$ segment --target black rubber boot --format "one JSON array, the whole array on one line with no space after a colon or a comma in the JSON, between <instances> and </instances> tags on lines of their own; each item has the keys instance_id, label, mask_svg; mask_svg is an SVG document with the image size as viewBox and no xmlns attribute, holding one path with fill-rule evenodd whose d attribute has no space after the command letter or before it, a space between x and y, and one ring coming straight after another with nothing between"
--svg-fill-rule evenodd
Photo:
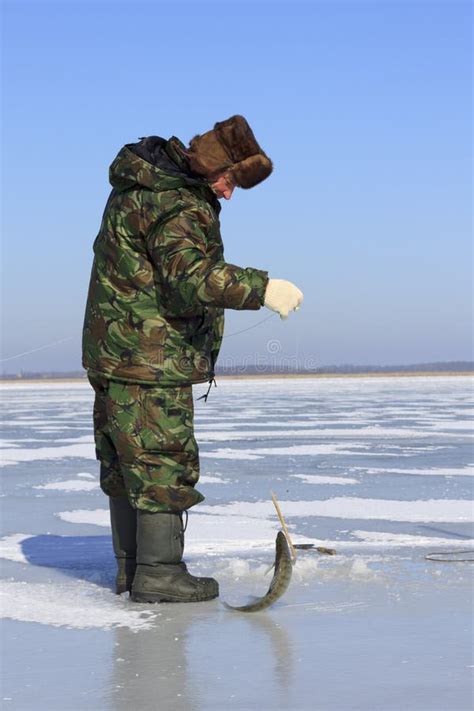
<instances>
[{"instance_id":1,"label":"black rubber boot","mask_svg":"<svg viewBox=\"0 0 474 711\"><path fill-rule=\"evenodd\" d=\"M136 568L137 534L137 512L130 504L127 497L109 497L110 513L112 532L112 540L115 556L117 561L116 594L120 594L131 590Z\"/></svg>"},{"instance_id":2,"label":"black rubber boot","mask_svg":"<svg viewBox=\"0 0 474 711\"><path fill-rule=\"evenodd\" d=\"M219 590L217 581L212 578L200 578L191 575L182 561L184 546L184 532L181 515L174 513L152 513L140 510L137 513L137 568L132 588L131 599L136 602L150 603L163 602L196 602L210 600L218 596Z\"/></svg>"}]
</instances>

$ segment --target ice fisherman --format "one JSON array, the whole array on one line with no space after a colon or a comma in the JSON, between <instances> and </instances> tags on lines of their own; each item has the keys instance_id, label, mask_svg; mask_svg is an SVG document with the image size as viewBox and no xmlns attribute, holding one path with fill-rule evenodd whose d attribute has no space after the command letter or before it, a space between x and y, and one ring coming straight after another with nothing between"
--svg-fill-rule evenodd
<instances>
[{"instance_id":1,"label":"ice fisherman","mask_svg":"<svg viewBox=\"0 0 474 711\"><path fill-rule=\"evenodd\" d=\"M252 188L271 175L273 164L258 144L246 118L237 115L216 124L213 129L192 139L187 149L179 139L150 136L122 148L110 167L111 190L95 245L83 334L83 363L95 392L94 433L102 490L109 496L113 546L118 565L116 593L129 591L134 602L198 602L218 597L217 580L190 575L183 560L184 538L183 513L205 498L195 487L199 478L199 456L193 428L193 384L212 382L224 328L224 309L259 310L263 305L285 317L304 300L301 291L287 280L269 279L267 271L236 266L225 261L219 226L220 198L230 199L235 187Z\"/></svg>"}]
</instances>

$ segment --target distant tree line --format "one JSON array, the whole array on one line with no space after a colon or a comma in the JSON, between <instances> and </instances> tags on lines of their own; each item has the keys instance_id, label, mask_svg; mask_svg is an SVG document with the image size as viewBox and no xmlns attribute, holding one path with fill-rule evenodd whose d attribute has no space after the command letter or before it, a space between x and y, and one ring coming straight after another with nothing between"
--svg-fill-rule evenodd
<instances>
[{"instance_id":1,"label":"distant tree line","mask_svg":"<svg viewBox=\"0 0 474 711\"><path fill-rule=\"evenodd\" d=\"M449 362L439 362L402 365L365 365L345 364L336 366L330 365L307 369L303 368L287 367L276 364L257 366L247 364L221 367L217 366L216 373L220 375L257 374L329 374L354 374L377 373L391 373L444 372L474 372L474 361L451 361Z\"/></svg>"},{"instance_id":2,"label":"distant tree line","mask_svg":"<svg viewBox=\"0 0 474 711\"><path fill-rule=\"evenodd\" d=\"M474 372L474 361L450 361L446 362L422 363L407 365L363 365L345 364L336 366L332 365L318 367L313 369L298 368L293 366L286 367L276 364L269 364L258 366L250 364L217 367L216 374L221 376L240 375L292 375L347 374L396 373L449 372L449 373ZM28 380L55 379L86 379L86 373L82 370L76 371L60 371L46 372L20 371L16 373L4 373L0 375L0 380L24 379Z\"/></svg>"},{"instance_id":3,"label":"distant tree line","mask_svg":"<svg viewBox=\"0 0 474 711\"><path fill-rule=\"evenodd\" d=\"M53 371L49 372L41 371L24 371L22 370L12 374L4 373L0 375L0 379L6 380L17 379L35 380L48 379L87 379L87 375L84 370L70 371Z\"/></svg>"}]
</instances>

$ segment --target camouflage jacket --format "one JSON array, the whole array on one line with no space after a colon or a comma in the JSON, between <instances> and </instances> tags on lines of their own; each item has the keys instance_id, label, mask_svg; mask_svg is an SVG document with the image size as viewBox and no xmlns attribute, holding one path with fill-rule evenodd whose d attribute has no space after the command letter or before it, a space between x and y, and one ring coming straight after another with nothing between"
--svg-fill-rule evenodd
<instances>
[{"instance_id":1,"label":"camouflage jacket","mask_svg":"<svg viewBox=\"0 0 474 711\"><path fill-rule=\"evenodd\" d=\"M158 137L150 137L122 148L110 168L110 181L113 187L105 209L99 233L94 244L94 256L83 331L83 364L86 369L119 380L169 385L203 382L212 378L223 334L224 309L259 309L263 304L268 276L266 272L250 268L242 268L225 262L219 226L219 202L207 182L189 171L181 142L174 137L167 141Z\"/></svg>"}]
</instances>

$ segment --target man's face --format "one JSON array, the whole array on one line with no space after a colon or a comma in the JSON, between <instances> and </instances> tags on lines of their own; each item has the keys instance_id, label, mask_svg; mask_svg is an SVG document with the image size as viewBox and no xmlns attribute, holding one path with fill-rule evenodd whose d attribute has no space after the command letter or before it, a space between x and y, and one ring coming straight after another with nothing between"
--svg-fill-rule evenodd
<instances>
[{"instance_id":1,"label":"man's face","mask_svg":"<svg viewBox=\"0 0 474 711\"><path fill-rule=\"evenodd\" d=\"M225 173L216 180L210 184L211 188L219 199L223 199L230 200L233 192L236 186L235 183L230 174Z\"/></svg>"}]
</instances>

